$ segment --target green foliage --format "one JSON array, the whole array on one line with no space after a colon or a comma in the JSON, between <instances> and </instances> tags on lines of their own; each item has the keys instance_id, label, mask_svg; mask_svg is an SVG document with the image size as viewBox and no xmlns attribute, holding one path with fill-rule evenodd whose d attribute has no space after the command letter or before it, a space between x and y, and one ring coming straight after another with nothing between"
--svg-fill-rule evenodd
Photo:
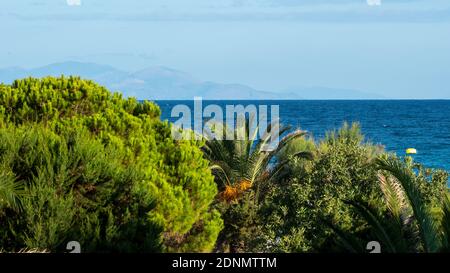
<instances>
[{"instance_id":1,"label":"green foliage","mask_svg":"<svg viewBox=\"0 0 450 273\"><path fill-rule=\"evenodd\" d=\"M340 227L342 230L357 233L365 231L364 222L354 217L354 212L341 200L352 200L356 198L370 200L381 194L377 186L377 172L374 162L376 155L382 152L381 148L364 142L358 126L355 124L351 126L345 125L340 131L329 133L326 139L316 145L313 151L313 160L291 160L288 164L288 173L273 185L264 205L260 211L264 227L261 236L266 238L266 242L257 248L261 251L291 252L304 251L333 251L335 247L332 230L324 223L329 221Z\"/></svg>"},{"instance_id":2,"label":"green foliage","mask_svg":"<svg viewBox=\"0 0 450 273\"><path fill-rule=\"evenodd\" d=\"M8 229L2 231L0 241L3 248L14 250L25 248L47 249L53 251L63 251L68 241L79 241L86 252L99 251L158 251L160 227L151 222L145 215L153 210L152 200L142 199L137 186L145 177L143 173L130 168L122 162L123 152L111 147L105 147L100 141L93 138L85 131L74 132L58 135L39 125L33 126L6 127L0 129L0 163L2 172L9 173L24 185L24 193L20 200L20 209L9 208L1 211L2 223L8 223Z\"/></svg>"},{"instance_id":3,"label":"green foliage","mask_svg":"<svg viewBox=\"0 0 450 273\"><path fill-rule=\"evenodd\" d=\"M277 155L277 158L278 162L284 162L296 160L298 157L293 156L299 153L304 152L314 153L316 149L316 146L313 139L310 137L300 137L302 138L297 138L293 139L289 142L281 149Z\"/></svg>"},{"instance_id":4,"label":"green foliage","mask_svg":"<svg viewBox=\"0 0 450 273\"><path fill-rule=\"evenodd\" d=\"M297 139L293 144L312 153L312 160L292 157L296 152L295 147L279 156L289 162L283 168L283 175L277 175L266 191L264 202L257 210L255 228L251 231L252 236L246 244L252 246L251 251L264 252L338 252L342 251L365 252L367 242L376 240L381 243L383 252L426 252L448 251L449 224L448 174L440 170L429 170L416 163L409 156L404 163L387 155L381 147L365 142L357 123L350 126L346 124L339 130L329 133L324 140L313 146L310 140Z\"/></svg>"},{"instance_id":5,"label":"green foliage","mask_svg":"<svg viewBox=\"0 0 450 273\"><path fill-rule=\"evenodd\" d=\"M10 252L30 249L63 252L68 241L80 241L83 252L207 252L213 250L227 252L327 252L342 251L363 252L368 241L380 241L383 252L427 252L450 251L450 195L448 189L448 172L424 168L407 156L404 161L385 153L382 148L365 141L358 125L345 124L340 130L328 133L322 141L316 142L300 130L289 133L289 127L279 129L282 139L274 150L263 149L270 142L270 135L265 135L260 142L249 136L249 120L235 130L236 140L219 140L208 138L203 141L175 141L171 136L171 125L159 119L160 109L152 102L142 102L113 93L92 82L73 77L16 80L12 85L0 84L0 223L0 250ZM230 130L218 125L214 130Z\"/></svg>"},{"instance_id":6,"label":"green foliage","mask_svg":"<svg viewBox=\"0 0 450 273\"><path fill-rule=\"evenodd\" d=\"M408 200L415 218L418 222L419 231L425 252L436 252L440 247L437 236L436 224L433 219L428 206L427 205L422 194L416 185L417 178L409 166L404 166L400 160L396 159L390 159L382 156L377 162L381 169L387 171L395 177L401 185Z\"/></svg>"},{"instance_id":7,"label":"green foliage","mask_svg":"<svg viewBox=\"0 0 450 273\"><path fill-rule=\"evenodd\" d=\"M259 141L256 141L260 128L256 127L252 134L250 119L246 119L244 123L233 128L217 125L225 131L232 131L224 134L226 135L234 134L234 140L212 138L208 138L204 150L205 156L211 163L213 172L216 176L216 180L221 190L226 186L237 186L241 181L246 181L252 186L258 186L258 182L270 179L266 177L269 170L269 164L292 140L303 137L306 133L302 131L296 131L287 135L279 141L278 146L273 149L267 149L272 145L270 133L266 133ZM280 136L289 131L291 127L274 128L280 126L274 124L272 130L278 129Z\"/></svg>"},{"instance_id":8,"label":"green foliage","mask_svg":"<svg viewBox=\"0 0 450 273\"><path fill-rule=\"evenodd\" d=\"M110 92L97 84L74 77L49 78L16 80L12 85L0 85L0 108L1 122L7 130L22 126L29 128L39 124L56 135L62 137L75 132L86 131L91 138L85 137L102 145L106 150L115 152L104 157L106 162L109 156L113 162L116 157L126 169L135 172L137 176L129 178L124 174L114 182L108 172L116 167L106 167L105 162L80 170L81 176L92 176L93 181L100 179L94 175L106 175L108 182L118 187L125 182L132 186L146 207L154 206L154 209L144 211L134 208L142 213L138 220L132 215L127 216L134 222L136 232L142 233L140 221L148 223L150 230L152 225L162 227L163 251L209 251L222 227L222 221L217 212L211 209L210 205L217 193L217 189L207 163L203 158L203 153L199 148L203 143L196 141L174 141L171 137L171 128L169 124L159 120L160 109L154 104L149 102L139 102L133 98L124 99L120 94ZM27 188L35 193L32 205L44 204L39 214L48 217L71 217L70 214L61 214L57 211L79 206L78 199L65 198L53 204L41 196L45 193L50 194L57 190L52 184L47 187ZM43 169L51 169L40 165L45 157L39 158L21 159L19 151L16 176L28 172L29 177L18 177L16 181L43 181L59 173L54 174L48 171L36 172L33 166L39 166ZM117 222L113 213L100 224L109 238L103 237L104 242L117 240ZM47 227L45 231L36 230L31 237L45 238L55 244L62 240L53 228ZM84 230L92 236L99 232L96 217L87 217L82 223L86 226ZM91 209L101 211L101 200L94 200ZM58 159L60 150L47 151ZM61 186L64 191L70 191L70 182ZM34 218L29 218L30 222L16 232L21 233ZM5 185L8 180L4 179L0 185ZM55 222L62 223L68 219L62 219Z\"/></svg>"},{"instance_id":9,"label":"green foliage","mask_svg":"<svg viewBox=\"0 0 450 273\"><path fill-rule=\"evenodd\" d=\"M224 219L224 227L216 246L219 251L239 252L251 250L251 246L255 229L259 229L259 218L258 211L261 203L264 198L268 186L276 177L287 161L280 162L280 151L285 151L286 147L295 140L303 138L305 132L299 130L287 134L291 127L275 128L280 125L273 124L272 130L278 129L281 136L285 135L274 149L267 149L271 144L271 136L268 132L257 142L256 137L259 132L260 128L256 127L251 136L251 119L246 119L244 123L233 128L229 128L216 124L216 130L233 130L234 140L221 140L209 137L204 148L205 157L210 160L212 170L216 177L216 181L220 191L217 207L221 212ZM298 151L293 157L302 157L309 154L303 151ZM272 168L271 163L278 160L278 164ZM231 135L228 131L227 135Z\"/></svg>"},{"instance_id":10,"label":"green foliage","mask_svg":"<svg viewBox=\"0 0 450 273\"><path fill-rule=\"evenodd\" d=\"M0 172L0 209L7 207L11 207L15 209L19 209L19 204L20 198L23 193L22 188L23 190L22 184L15 179L14 175L10 172Z\"/></svg>"},{"instance_id":11,"label":"green foliage","mask_svg":"<svg viewBox=\"0 0 450 273\"><path fill-rule=\"evenodd\" d=\"M255 201L255 191L251 189L243 192L239 199L230 203L220 202L217 205L218 209L222 212L222 216L224 220L224 228L220 234L216 246L216 251L236 253L239 252L253 252L255 249L254 235L260 231L261 222L258 213L259 206Z\"/></svg>"},{"instance_id":12,"label":"green foliage","mask_svg":"<svg viewBox=\"0 0 450 273\"><path fill-rule=\"evenodd\" d=\"M448 189L442 187L442 182L447 181L447 177L442 177L442 172L435 172L439 177L426 180L421 171L415 173L412 159L407 157L405 163L394 156L381 156L376 162L382 173L379 177L384 200L387 205L387 211L382 207L374 207L369 204L359 201L352 201L348 202L367 223L370 229L369 236L375 240L379 241L384 252L433 252L448 251L448 241L450 230L448 223L450 208L448 196ZM352 237L353 242L361 241L356 234L345 238L341 237L341 241L347 241L347 246L355 246L346 239ZM433 206L437 207L441 216L437 218L432 211ZM430 196L435 197L439 195L441 201L433 200ZM423 183L428 183L425 191Z\"/></svg>"}]
</instances>

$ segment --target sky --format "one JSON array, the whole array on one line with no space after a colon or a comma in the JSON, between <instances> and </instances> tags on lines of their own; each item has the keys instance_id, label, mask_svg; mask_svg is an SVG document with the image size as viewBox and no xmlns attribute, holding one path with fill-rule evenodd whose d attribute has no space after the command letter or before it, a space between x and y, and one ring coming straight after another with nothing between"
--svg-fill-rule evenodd
<instances>
[{"instance_id":1,"label":"sky","mask_svg":"<svg viewBox=\"0 0 450 273\"><path fill-rule=\"evenodd\" d=\"M236 83L245 84L257 89L278 92L303 87L322 87L358 90L391 98L450 98L450 1L446 0L146 0L0 0L0 67L20 67L29 68L65 61L79 61L106 64L128 71L133 71L156 65L162 65L187 72L200 79L224 83Z\"/></svg>"}]
</instances>

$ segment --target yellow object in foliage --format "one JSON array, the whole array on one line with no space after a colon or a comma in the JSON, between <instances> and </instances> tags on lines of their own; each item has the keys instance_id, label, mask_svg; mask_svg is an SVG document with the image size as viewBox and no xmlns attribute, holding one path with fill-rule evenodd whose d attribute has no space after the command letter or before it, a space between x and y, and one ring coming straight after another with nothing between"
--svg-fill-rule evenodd
<instances>
[{"instance_id":1,"label":"yellow object in foliage","mask_svg":"<svg viewBox=\"0 0 450 273\"><path fill-rule=\"evenodd\" d=\"M239 190L242 192L248 190L250 188L251 188L252 185L250 181L246 180L242 180L239 184Z\"/></svg>"},{"instance_id":2,"label":"yellow object in foliage","mask_svg":"<svg viewBox=\"0 0 450 273\"><path fill-rule=\"evenodd\" d=\"M231 202L237 200L241 194L242 193L247 190L251 188L252 185L250 181L246 179L242 180L235 186L226 185L225 188L219 195L222 201Z\"/></svg>"},{"instance_id":3,"label":"yellow object in foliage","mask_svg":"<svg viewBox=\"0 0 450 273\"><path fill-rule=\"evenodd\" d=\"M236 200L239 194L239 193L238 189L228 185L224 188L226 189L220 194L222 199L228 202L230 202Z\"/></svg>"},{"instance_id":4,"label":"yellow object in foliage","mask_svg":"<svg viewBox=\"0 0 450 273\"><path fill-rule=\"evenodd\" d=\"M417 154L417 150L413 148L409 148L406 150L406 154Z\"/></svg>"}]
</instances>

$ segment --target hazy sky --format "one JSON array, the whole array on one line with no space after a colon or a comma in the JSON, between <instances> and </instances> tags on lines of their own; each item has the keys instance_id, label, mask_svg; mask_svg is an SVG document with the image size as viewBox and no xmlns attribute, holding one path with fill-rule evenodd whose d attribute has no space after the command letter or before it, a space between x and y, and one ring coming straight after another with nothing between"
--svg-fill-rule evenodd
<instances>
[{"instance_id":1,"label":"hazy sky","mask_svg":"<svg viewBox=\"0 0 450 273\"><path fill-rule=\"evenodd\" d=\"M381 0L381 5L370 5L364 0L137 0L0 0L0 67L18 66L25 67L34 67L62 61L75 60L109 64L124 70L135 70L154 65L163 65L190 73L200 79L228 83L243 83L262 90L279 91L296 87L317 86L354 89L396 98L450 98L450 0Z\"/></svg>"}]
</instances>

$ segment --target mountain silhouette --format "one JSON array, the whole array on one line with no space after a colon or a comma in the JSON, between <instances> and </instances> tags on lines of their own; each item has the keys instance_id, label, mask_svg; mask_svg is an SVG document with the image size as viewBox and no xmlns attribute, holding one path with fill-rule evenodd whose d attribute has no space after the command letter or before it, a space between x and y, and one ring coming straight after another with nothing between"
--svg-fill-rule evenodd
<instances>
[{"instance_id":1,"label":"mountain silhouette","mask_svg":"<svg viewBox=\"0 0 450 273\"><path fill-rule=\"evenodd\" d=\"M281 92L258 90L246 85L234 83L228 84L200 80L185 72L162 66L155 66L132 72L125 71L106 65L69 61L56 63L32 69L27 69L15 67L0 69L0 82L9 83L16 79L28 77L60 76L74 75L93 80L113 91L120 91L126 96L133 96L139 99L162 100L185 100L200 96L204 99L221 100L225 99L236 100L269 99L376 99L381 97L377 95L364 93L360 91L317 87L307 87L291 89Z\"/></svg>"}]
</instances>

